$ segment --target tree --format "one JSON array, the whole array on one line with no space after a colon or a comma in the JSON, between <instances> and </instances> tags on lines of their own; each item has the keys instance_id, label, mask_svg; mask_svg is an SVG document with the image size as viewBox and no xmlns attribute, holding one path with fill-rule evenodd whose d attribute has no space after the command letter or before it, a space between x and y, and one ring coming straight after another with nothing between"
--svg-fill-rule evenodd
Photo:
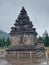
<instances>
[{"instance_id":1,"label":"tree","mask_svg":"<svg viewBox=\"0 0 49 65\"><path fill-rule=\"evenodd\" d=\"M7 46L11 45L11 40L8 38L10 37L8 37L5 44L5 47L9 47Z\"/></svg>"},{"instance_id":2,"label":"tree","mask_svg":"<svg viewBox=\"0 0 49 65\"><path fill-rule=\"evenodd\" d=\"M2 39L0 39L0 47L2 47Z\"/></svg>"},{"instance_id":3,"label":"tree","mask_svg":"<svg viewBox=\"0 0 49 65\"><path fill-rule=\"evenodd\" d=\"M46 47L49 46L49 37L47 32L46 29L43 35L43 38L44 44Z\"/></svg>"},{"instance_id":4,"label":"tree","mask_svg":"<svg viewBox=\"0 0 49 65\"><path fill-rule=\"evenodd\" d=\"M4 37L0 39L0 47L4 47L5 43L5 38Z\"/></svg>"},{"instance_id":5,"label":"tree","mask_svg":"<svg viewBox=\"0 0 49 65\"><path fill-rule=\"evenodd\" d=\"M5 39L4 37L0 39L0 47L4 47L2 48L7 47L11 44L11 40L9 38Z\"/></svg>"},{"instance_id":6,"label":"tree","mask_svg":"<svg viewBox=\"0 0 49 65\"><path fill-rule=\"evenodd\" d=\"M2 39L2 47L6 46L5 45L5 43L6 41L4 37Z\"/></svg>"},{"instance_id":7,"label":"tree","mask_svg":"<svg viewBox=\"0 0 49 65\"><path fill-rule=\"evenodd\" d=\"M43 39L40 35L37 39L37 41L43 41Z\"/></svg>"}]
</instances>

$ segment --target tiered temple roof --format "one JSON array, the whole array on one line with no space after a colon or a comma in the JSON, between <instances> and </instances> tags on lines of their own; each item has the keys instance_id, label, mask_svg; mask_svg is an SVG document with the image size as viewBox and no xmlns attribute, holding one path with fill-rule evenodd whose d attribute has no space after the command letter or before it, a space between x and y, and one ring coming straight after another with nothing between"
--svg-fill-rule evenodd
<instances>
[{"instance_id":1,"label":"tiered temple roof","mask_svg":"<svg viewBox=\"0 0 49 65\"><path fill-rule=\"evenodd\" d=\"M22 11L21 9L19 16L18 14L18 17L15 22L14 27L11 27L11 30L10 35L15 36L13 35L20 34L33 34L37 35L36 29L34 28L33 27L32 21L30 21L29 16L28 17L27 12L24 7L22 7Z\"/></svg>"}]
</instances>

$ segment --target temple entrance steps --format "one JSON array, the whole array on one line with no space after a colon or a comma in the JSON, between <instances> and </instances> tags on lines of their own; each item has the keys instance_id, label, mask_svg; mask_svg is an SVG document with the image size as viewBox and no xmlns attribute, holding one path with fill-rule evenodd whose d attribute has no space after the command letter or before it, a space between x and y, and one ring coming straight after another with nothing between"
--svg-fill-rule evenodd
<instances>
[{"instance_id":1,"label":"temple entrance steps","mask_svg":"<svg viewBox=\"0 0 49 65\"><path fill-rule=\"evenodd\" d=\"M35 51L32 53L32 57L35 58L43 58L44 57L45 59L45 52L39 51Z\"/></svg>"},{"instance_id":2,"label":"temple entrance steps","mask_svg":"<svg viewBox=\"0 0 49 65\"><path fill-rule=\"evenodd\" d=\"M16 52L17 53L11 52L8 54L7 55L5 59L6 60L10 63L12 63L14 65L16 64L17 65L18 63L23 64L29 64L36 63L40 63L44 61L45 59L45 53L43 51L37 50L33 50L35 51L23 52L18 52L20 53Z\"/></svg>"}]
</instances>

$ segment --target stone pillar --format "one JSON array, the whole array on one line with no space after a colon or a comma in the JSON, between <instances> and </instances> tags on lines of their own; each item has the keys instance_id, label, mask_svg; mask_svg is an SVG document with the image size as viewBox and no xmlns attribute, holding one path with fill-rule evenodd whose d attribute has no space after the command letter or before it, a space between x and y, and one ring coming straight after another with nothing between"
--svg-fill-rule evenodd
<instances>
[{"instance_id":1,"label":"stone pillar","mask_svg":"<svg viewBox=\"0 0 49 65\"><path fill-rule=\"evenodd\" d=\"M46 55L46 60L48 64L48 51L47 49L45 53Z\"/></svg>"},{"instance_id":2,"label":"stone pillar","mask_svg":"<svg viewBox=\"0 0 49 65\"><path fill-rule=\"evenodd\" d=\"M20 61L19 63L19 50L18 53L18 57L17 55L18 59L18 65L19 65Z\"/></svg>"},{"instance_id":3,"label":"stone pillar","mask_svg":"<svg viewBox=\"0 0 49 65\"><path fill-rule=\"evenodd\" d=\"M30 50L30 61L32 64L32 52Z\"/></svg>"}]
</instances>

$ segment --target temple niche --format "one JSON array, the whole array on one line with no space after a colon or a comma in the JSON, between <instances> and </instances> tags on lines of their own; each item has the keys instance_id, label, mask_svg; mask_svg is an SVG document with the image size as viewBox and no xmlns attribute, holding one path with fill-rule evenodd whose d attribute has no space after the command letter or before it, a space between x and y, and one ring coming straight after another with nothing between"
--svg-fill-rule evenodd
<instances>
[{"instance_id":1,"label":"temple niche","mask_svg":"<svg viewBox=\"0 0 49 65\"><path fill-rule=\"evenodd\" d=\"M33 25L31 20L30 22L29 15L28 17L27 12L24 7L22 7L22 11L21 9L19 16L18 14L18 17L15 21L14 27L11 27L11 31L10 34L12 37L11 44L14 45L32 45L38 42L36 40L37 33L35 28L33 28Z\"/></svg>"}]
</instances>

